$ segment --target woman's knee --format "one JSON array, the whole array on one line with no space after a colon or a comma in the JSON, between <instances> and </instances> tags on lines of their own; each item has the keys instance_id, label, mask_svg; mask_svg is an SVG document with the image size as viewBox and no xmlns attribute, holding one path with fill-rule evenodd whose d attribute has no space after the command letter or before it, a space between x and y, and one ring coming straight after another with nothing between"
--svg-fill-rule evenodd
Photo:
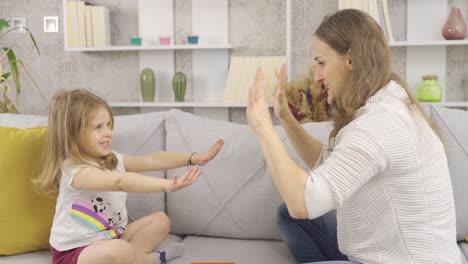
<instances>
[{"instance_id":1,"label":"woman's knee","mask_svg":"<svg viewBox=\"0 0 468 264\"><path fill-rule=\"evenodd\" d=\"M283 202L279 207L277 211L277 222L280 223L282 222L286 219L290 218L290 215L287 207Z\"/></svg>"}]
</instances>

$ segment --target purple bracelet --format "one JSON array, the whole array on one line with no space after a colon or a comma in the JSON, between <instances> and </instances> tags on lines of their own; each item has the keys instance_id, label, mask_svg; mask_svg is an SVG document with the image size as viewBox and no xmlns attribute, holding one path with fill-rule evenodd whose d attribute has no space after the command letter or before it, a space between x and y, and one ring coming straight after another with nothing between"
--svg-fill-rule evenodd
<instances>
[{"instance_id":1,"label":"purple bracelet","mask_svg":"<svg viewBox=\"0 0 468 264\"><path fill-rule=\"evenodd\" d=\"M195 153L196 155L196 152L192 152L187 162L187 167L192 166L197 164L193 164L191 160L192 157Z\"/></svg>"}]
</instances>

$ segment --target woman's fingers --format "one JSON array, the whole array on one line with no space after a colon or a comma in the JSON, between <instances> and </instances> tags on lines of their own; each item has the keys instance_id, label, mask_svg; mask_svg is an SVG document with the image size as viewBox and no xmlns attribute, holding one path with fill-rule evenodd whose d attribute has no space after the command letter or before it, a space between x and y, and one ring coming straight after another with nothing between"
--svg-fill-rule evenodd
<instances>
[{"instance_id":1,"label":"woman's fingers","mask_svg":"<svg viewBox=\"0 0 468 264\"><path fill-rule=\"evenodd\" d=\"M255 78L254 82L256 99L261 98L264 96L265 92L265 78L264 73L262 67L259 66L257 69Z\"/></svg>"},{"instance_id":2,"label":"woman's fingers","mask_svg":"<svg viewBox=\"0 0 468 264\"><path fill-rule=\"evenodd\" d=\"M282 64L280 69L280 73L278 77L278 88L277 86L278 91L283 92L285 87L284 87L286 79L286 65L284 64Z\"/></svg>"},{"instance_id":3,"label":"woman's fingers","mask_svg":"<svg viewBox=\"0 0 468 264\"><path fill-rule=\"evenodd\" d=\"M251 106L255 103L257 99L259 99L263 97L265 92L265 79L262 67L260 66L256 69L256 73L254 81L249 90L249 98L248 102L249 106Z\"/></svg>"}]
</instances>

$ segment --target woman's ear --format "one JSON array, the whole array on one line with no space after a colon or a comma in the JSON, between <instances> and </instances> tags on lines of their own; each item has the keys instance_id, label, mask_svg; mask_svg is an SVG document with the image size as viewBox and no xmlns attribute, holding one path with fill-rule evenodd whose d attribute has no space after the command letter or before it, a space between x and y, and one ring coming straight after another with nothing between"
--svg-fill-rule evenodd
<instances>
[{"instance_id":1,"label":"woman's ear","mask_svg":"<svg viewBox=\"0 0 468 264\"><path fill-rule=\"evenodd\" d=\"M352 59L350 53L349 55L349 51L346 55L346 56L345 60L346 66L350 71L352 71Z\"/></svg>"}]
</instances>

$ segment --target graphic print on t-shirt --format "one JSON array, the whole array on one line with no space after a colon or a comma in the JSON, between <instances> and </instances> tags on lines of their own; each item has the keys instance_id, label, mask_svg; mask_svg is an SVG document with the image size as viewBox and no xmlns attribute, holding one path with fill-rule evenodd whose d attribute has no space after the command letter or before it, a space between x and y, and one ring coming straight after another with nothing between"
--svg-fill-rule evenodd
<instances>
[{"instance_id":1,"label":"graphic print on t-shirt","mask_svg":"<svg viewBox=\"0 0 468 264\"><path fill-rule=\"evenodd\" d=\"M71 213L71 217L76 220L80 223L96 232L106 231L105 235L110 239L114 238L119 237L124 230L124 228L120 227L116 227L117 223L121 220L120 212L114 212L111 205L107 203L100 197L95 198L93 197L90 202L85 202L81 200L77 199L72 203ZM111 212L110 216L109 216L108 212Z\"/></svg>"}]
</instances>

